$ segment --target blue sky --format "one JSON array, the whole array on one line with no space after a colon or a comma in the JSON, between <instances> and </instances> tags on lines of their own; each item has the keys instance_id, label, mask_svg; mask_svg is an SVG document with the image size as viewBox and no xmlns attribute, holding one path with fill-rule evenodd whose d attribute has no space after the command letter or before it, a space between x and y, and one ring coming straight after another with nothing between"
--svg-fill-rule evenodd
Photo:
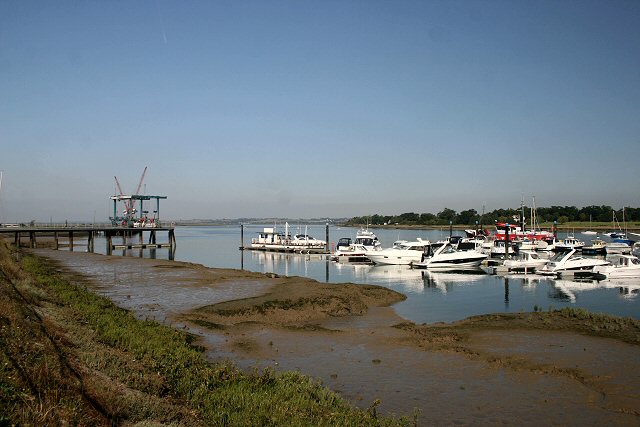
<instances>
[{"instance_id":1,"label":"blue sky","mask_svg":"<svg viewBox=\"0 0 640 427\"><path fill-rule=\"evenodd\" d=\"M145 192L169 196L161 207L164 218L327 217L416 212L512 207L535 196L537 206L609 204L615 207L638 206L640 143L640 1L135 1L1 1L0 6L0 170L5 171L0 196L0 222L107 219L116 175L127 193L133 192L146 165Z\"/></svg>"}]
</instances>

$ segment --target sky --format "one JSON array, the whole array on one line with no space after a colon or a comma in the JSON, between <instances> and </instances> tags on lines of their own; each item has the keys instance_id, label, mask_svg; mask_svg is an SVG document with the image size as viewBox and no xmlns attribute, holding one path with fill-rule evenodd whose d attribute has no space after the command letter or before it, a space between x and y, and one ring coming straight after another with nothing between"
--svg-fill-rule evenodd
<instances>
[{"instance_id":1,"label":"sky","mask_svg":"<svg viewBox=\"0 0 640 427\"><path fill-rule=\"evenodd\" d=\"M0 222L108 220L117 177L125 194L134 193L144 168L148 168L140 193L169 197L160 203L162 219L265 217L312 218L431 212L512 208L535 200L536 206L640 206L640 3L636 1L403 0L179 1L58 1L0 0L0 169L4 175L0 191Z\"/></svg>"}]
</instances>

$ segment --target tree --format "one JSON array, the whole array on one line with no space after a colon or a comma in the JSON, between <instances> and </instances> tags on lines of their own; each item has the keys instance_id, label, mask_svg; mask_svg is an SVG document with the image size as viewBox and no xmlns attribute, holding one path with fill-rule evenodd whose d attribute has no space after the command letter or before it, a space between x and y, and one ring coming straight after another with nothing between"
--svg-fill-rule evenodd
<instances>
[{"instance_id":1,"label":"tree","mask_svg":"<svg viewBox=\"0 0 640 427\"><path fill-rule=\"evenodd\" d=\"M479 216L476 210L474 209L471 209L460 212L457 216L457 220L456 223L459 224L471 225L475 223L475 221L479 220Z\"/></svg>"},{"instance_id":2,"label":"tree","mask_svg":"<svg viewBox=\"0 0 640 427\"><path fill-rule=\"evenodd\" d=\"M451 221L452 223L456 218L456 211L453 210L449 208L444 208L444 210L438 213L437 216L438 219L440 224L447 224Z\"/></svg>"}]
</instances>

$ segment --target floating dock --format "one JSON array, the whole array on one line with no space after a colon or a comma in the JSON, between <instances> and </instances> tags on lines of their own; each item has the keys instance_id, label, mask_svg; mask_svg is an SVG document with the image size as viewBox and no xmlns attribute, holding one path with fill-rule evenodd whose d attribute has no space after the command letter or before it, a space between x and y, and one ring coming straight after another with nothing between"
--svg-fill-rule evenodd
<instances>
[{"instance_id":1,"label":"floating dock","mask_svg":"<svg viewBox=\"0 0 640 427\"><path fill-rule=\"evenodd\" d=\"M259 247L251 246L240 246L239 250L249 250L267 252L289 253L298 254L331 254L325 247L319 248L312 247L310 248L301 247L283 246L263 246Z\"/></svg>"}]
</instances>

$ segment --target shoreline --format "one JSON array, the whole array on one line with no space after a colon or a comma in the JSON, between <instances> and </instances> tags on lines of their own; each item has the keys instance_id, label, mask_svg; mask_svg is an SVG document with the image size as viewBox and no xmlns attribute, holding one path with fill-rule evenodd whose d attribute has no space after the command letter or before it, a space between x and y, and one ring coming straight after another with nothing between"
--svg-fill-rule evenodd
<instances>
[{"instance_id":1,"label":"shoreline","mask_svg":"<svg viewBox=\"0 0 640 427\"><path fill-rule=\"evenodd\" d=\"M44 250L50 258L57 259L73 277L82 272L77 259L88 258L85 264L100 265L112 276L110 269L137 281L149 276L174 292L228 292L231 284L245 295L207 304L203 297L181 306L161 307L168 302L156 301L154 308L143 299L136 309L132 302L147 288L144 284L123 288L95 273L83 278L89 287L142 316L165 311L171 321L200 336L209 360L232 359L242 367L269 367L282 371L298 370L321 380L328 387L339 392L355 405L366 408L378 399L380 412L410 414L416 409L422 413L420 420L440 425L456 420L465 424L481 423L483 419L528 425L541 420L577 425L577 414L587 413L592 419L620 424L637 423L640 415L630 402L634 396L640 396L640 377L627 377L632 365L640 369L639 322L635 321L621 326L618 319L609 323L579 310L570 310L563 313L526 313L510 315L487 315L450 324L416 325L403 321L385 301L379 308L361 294L348 296L346 291L337 292L341 285L324 285L309 279L210 268L176 261L147 260L78 253L73 254ZM600 335L611 336L617 327L626 328L628 341L583 335L589 329L584 325L597 325ZM599 357L611 352L612 341L616 351L605 369L584 356ZM551 403L553 398L563 402L567 395L575 396L558 410ZM557 360L546 357L541 349L558 353L558 347L563 349ZM546 329L561 321L565 325L554 332ZM260 289L252 288L249 282L261 282ZM549 395L544 402L533 396ZM514 390L530 399L515 396ZM539 414L528 420L531 411ZM469 408L469 400L479 404Z\"/></svg>"}]
</instances>

